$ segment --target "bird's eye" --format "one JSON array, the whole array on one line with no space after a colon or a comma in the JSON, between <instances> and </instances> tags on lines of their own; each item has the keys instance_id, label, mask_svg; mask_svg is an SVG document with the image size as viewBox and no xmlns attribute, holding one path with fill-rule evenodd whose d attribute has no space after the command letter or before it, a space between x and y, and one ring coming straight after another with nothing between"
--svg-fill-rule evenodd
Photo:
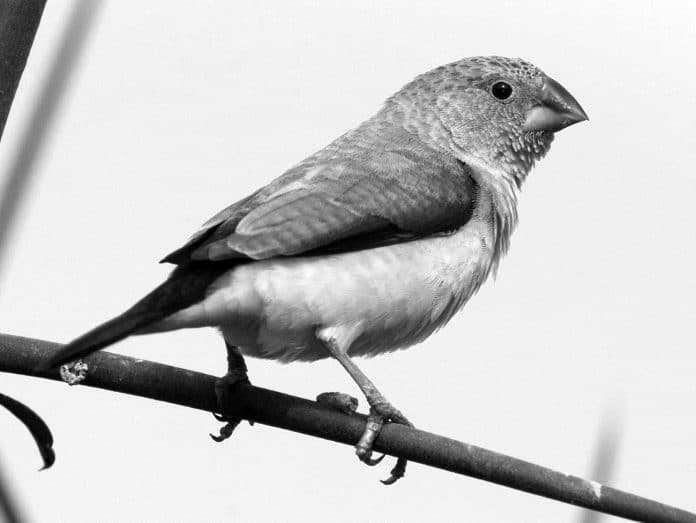
<instances>
[{"instance_id":1,"label":"bird's eye","mask_svg":"<svg viewBox=\"0 0 696 523\"><path fill-rule=\"evenodd\" d=\"M493 96L500 100L505 100L509 98L512 94L513 90L512 86L508 83L503 81L498 81L491 86L491 92Z\"/></svg>"}]
</instances>

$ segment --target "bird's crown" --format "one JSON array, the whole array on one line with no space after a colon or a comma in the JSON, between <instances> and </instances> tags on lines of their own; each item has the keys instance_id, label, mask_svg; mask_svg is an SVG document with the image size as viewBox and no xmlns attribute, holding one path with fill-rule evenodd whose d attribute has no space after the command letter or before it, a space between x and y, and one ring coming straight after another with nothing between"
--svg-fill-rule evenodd
<instances>
[{"instance_id":1,"label":"bird's crown","mask_svg":"<svg viewBox=\"0 0 696 523\"><path fill-rule=\"evenodd\" d=\"M531 63L521 59L496 56L467 58L441 66L418 76L387 100L386 108L396 109L402 117L404 127L429 143L454 154L464 161L474 161L491 171L506 173L520 184L536 161L546 153L556 131L588 118L577 101L557 82Z\"/></svg>"}]
</instances>

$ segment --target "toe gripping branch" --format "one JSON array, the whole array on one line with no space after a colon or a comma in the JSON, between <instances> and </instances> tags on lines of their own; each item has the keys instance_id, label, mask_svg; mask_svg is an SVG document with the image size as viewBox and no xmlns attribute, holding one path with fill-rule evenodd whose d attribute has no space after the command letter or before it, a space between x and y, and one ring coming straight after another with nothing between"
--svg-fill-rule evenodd
<instances>
[{"instance_id":1,"label":"toe gripping branch","mask_svg":"<svg viewBox=\"0 0 696 523\"><path fill-rule=\"evenodd\" d=\"M217 442L221 442L229 438L243 419L237 415L230 415L225 413L225 406L230 404L230 395L241 386L247 386L251 385L248 375L248 370L244 359L238 347L226 343L228 366L227 374L215 382L215 393L217 400L217 406L219 414L214 412L213 415L218 421L225 423L219 430L219 434L216 436L210 433L210 437ZM253 421L250 420L248 424L253 425Z\"/></svg>"},{"instance_id":2,"label":"toe gripping branch","mask_svg":"<svg viewBox=\"0 0 696 523\"><path fill-rule=\"evenodd\" d=\"M369 466L374 466L380 463L387 454L383 454L377 458L372 458L372 448L374 441L379 434L385 422L385 418L381 415L375 412L374 408L372 408L368 417L365 431L356 446L356 454L361 461ZM389 485L393 484L400 479L405 476L407 461L405 458L398 457L395 465L390 473L390 477L384 480L379 480L385 485Z\"/></svg>"},{"instance_id":3,"label":"toe gripping branch","mask_svg":"<svg viewBox=\"0 0 696 523\"><path fill-rule=\"evenodd\" d=\"M382 462L386 453L376 458L372 457L374 443L386 421L412 426L410 422L396 409L386 402L372 407L366 421L366 426L355 448L356 454L360 461L369 466L375 466ZM328 392L317 395L316 402L328 406L335 410L351 415L357 412L358 400L346 394L337 392ZM404 477L407 463L406 458L397 458L397 462L391 473L390 477L380 481L386 485L390 485Z\"/></svg>"},{"instance_id":4,"label":"toe gripping branch","mask_svg":"<svg viewBox=\"0 0 696 523\"><path fill-rule=\"evenodd\" d=\"M241 422L242 418L238 416L224 413L224 406L229 404L229 398L236 388L251 385L247 375L246 368L243 369L230 369L226 375L215 382L215 391L217 399L219 413L213 412L213 416L219 421L225 423L219 430L218 435L210 434L210 437L217 442L221 442L231 437L234 431ZM249 424L254 425L253 421L249 420Z\"/></svg>"},{"instance_id":5,"label":"toe gripping branch","mask_svg":"<svg viewBox=\"0 0 696 523\"><path fill-rule=\"evenodd\" d=\"M379 463L384 458L384 454L379 458L372 460L370 455L372 447L384 424L387 421L401 425L413 427L413 425L399 410L395 408L389 403L385 401L384 403L377 403L372 405L368 417L365 431L362 436L356 447L356 452L361 460L369 465ZM390 477L385 480L380 480L384 485L390 485L404 477L408 460L402 457L398 457L395 465L391 471ZM365 460L360 454L366 450Z\"/></svg>"}]
</instances>

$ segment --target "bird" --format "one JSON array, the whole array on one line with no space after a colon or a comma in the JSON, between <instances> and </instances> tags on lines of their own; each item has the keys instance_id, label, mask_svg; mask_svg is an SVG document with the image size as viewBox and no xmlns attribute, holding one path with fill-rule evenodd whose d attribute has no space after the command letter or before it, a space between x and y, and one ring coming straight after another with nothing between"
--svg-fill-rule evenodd
<instances>
[{"instance_id":1,"label":"bird","mask_svg":"<svg viewBox=\"0 0 696 523\"><path fill-rule=\"evenodd\" d=\"M560 83L526 60L496 56L477 56L462 59L424 72L388 98L374 115L261 188L221 211L203 225L187 242L161 260L176 266L164 282L123 313L70 342L42 362L44 370L66 364L133 335L201 327L219 328L227 349L228 371L215 388L220 397L239 384L249 383L244 356L291 362L335 358L364 393L370 408L365 430L355 449L359 459L372 466L382 458L372 458L372 445L384 423L412 424L355 364L355 357L380 355L415 345L446 324L496 271L518 221L517 204L521 187L532 167L548 152L556 132L589 118L578 102ZM318 396L321 401L347 411L355 410L355 400L335 392ZM405 474L406 460L399 458L386 483L393 483ZM229 419L228 430L217 439L226 437L240 420Z\"/></svg>"}]
</instances>

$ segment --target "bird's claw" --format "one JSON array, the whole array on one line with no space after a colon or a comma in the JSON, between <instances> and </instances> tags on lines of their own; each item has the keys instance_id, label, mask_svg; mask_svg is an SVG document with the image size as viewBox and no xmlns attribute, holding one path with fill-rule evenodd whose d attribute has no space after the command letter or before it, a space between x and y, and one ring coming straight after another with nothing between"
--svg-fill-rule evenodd
<instances>
[{"instance_id":1,"label":"bird's claw","mask_svg":"<svg viewBox=\"0 0 696 523\"><path fill-rule=\"evenodd\" d=\"M217 436L210 433L210 437L216 442L221 442L231 437L235 429L239 424L241 422L241 418L233 419L226 418L213 414L219 421L227 422L219 429L219 433Z\"/></svg>"},{"instance_id":2,"label":"bird's claw","mask_svg":"<svg viewBox=\"0 0 696 523\"><path fill-rule=\"evenodd\" d=\"M390 485L394 483L404 476L407 463L407 460L404 458L398 458L395 467L392 469L390 477L385 480L379 480L385 485Z\"/></svg>"},{"instance_id":3,"label":"bird's claw","mask_svg":"<svg viewBox=\"0 0 696 523\"><path fill-rule=\"evenodd\" d=\"M413 426L407 418L397 409L384 399L378 402L373 402L370 411L363 434L356 447L356 453L359 459L364 463L373 466L382 461L384 455L376 459L371 458L373 444L386 421L388 421L409 426ZM390 485L404 477L407 463L406 458L398 458L395 467L392 469L390 477L380 481L386 485Z\"/></svg>"},{"instance_id":4,"label":"bird's claw","mask_svg":"<svg viewBox=\"0 0 696 523\"><path fill-rule=\"evenodd\" d=\"M221 442L231 437L234 431L241 422L242 418L229 417L216 413L212 413L213 417L220 422L225 423L219 430L219 434L217 436L211 433L209 434L212 439L217 442ZM254 425L254 420L246 420L250 426Z\"/></svg>"},{"instance_id":5,"label":"bird's claw","mask_svg":"<svg viewBox=\"0 0 696 523\"><path fill-rule=\"evenodd\" d=\"M219 407L222 409L227 403L227 397L229 390L236 386L243 385L249 385L250 383L247 375L246 368L230 368L226 375L216 381L215 386L215 391ZM241 422L243 418L212 412L216 420L225 423L219 430L219 434L215 435L211 433L210 436L215 442L221 442L231 437L234 431ZM253 425L253 421L249 421L249 425Z\"/></svg>"},{"instance_id":6,"label":"bird's claw","mask_svg":"<svg viewBox=\"0 0 696 523\"><path fill-rule=\"evenodd\" d=\"M375 466L382 462L386 455L387 454L383 454L377 458L372 458L372 452L370 451L361 455L356 449L356 453L359 459L365 464L369 466Z\"/></svg>"},{"instance_id":7,"label":"bird's claw","mask_svg":"<svg viewBox=\"0 0 696 523\"><path fill-rule=\"evenodd\" d=\"M372 457L372 446L385 421L390 420L397 423L409 423L403 414L386 401L375 404L370 412L365 431L355 448L356 455L361 462L369 466L375 466L382 462L387 454L383 454L376 458ZM358 400L348 394L337 392L327 392L320 394L315 398L317 402L349 415L354 414L358 406ZM399 458L389 478L381 481L386 485L390 485L405 475L406 459Z\"/></svg>"},{"instance_id":8,"label":"bird's claw","mask_svg":"<svg viewBox=\"0 0 696 523\"><path fill-rule=\"evenodd\" d=\"M89 368L88 364L80 360L79 360L60 366L60 375L62 380L71 386L78 385L86 379Z\"/></svg>"}]
</instances>

